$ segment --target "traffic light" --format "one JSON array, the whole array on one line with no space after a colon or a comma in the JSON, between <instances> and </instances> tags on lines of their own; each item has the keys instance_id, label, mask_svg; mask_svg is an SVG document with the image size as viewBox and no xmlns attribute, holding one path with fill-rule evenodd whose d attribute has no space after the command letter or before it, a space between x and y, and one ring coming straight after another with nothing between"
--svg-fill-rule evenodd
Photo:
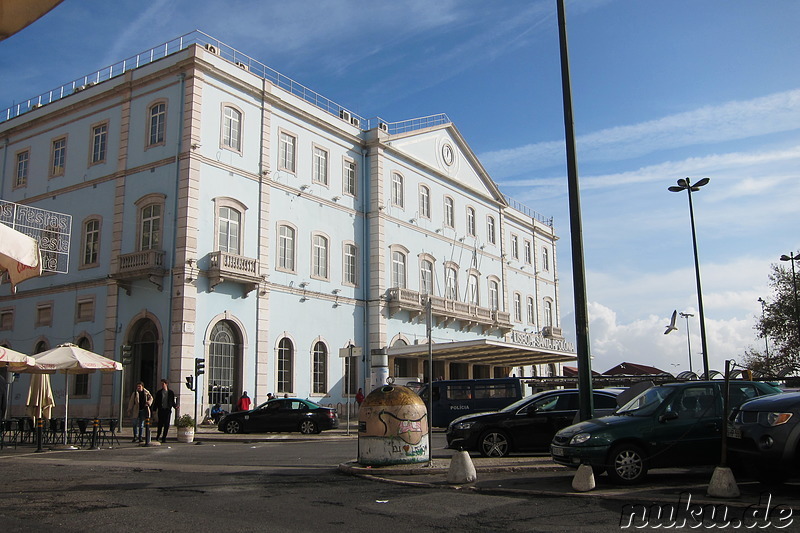
<instances>
[{"instance_id":1,"label":"traffic light","mask_svg":"<svg viewBox=\"0 0 800 533\"><path fill-rule=\"evenodd\" d=\"M194 390L194 380L193 376L186 376L186 383L185 383L188 389L192 391Z\"/></svg>"},{"instance_id":2,"label":"traffic light","mask_svg":"<svg viewBox=\"0 0 800 533\"><path fill-rule=\"evenodd\" d=\"M205 360L201 358L195 358L195 376L198 377L203 374L205 373L204 366L205 368Z\"/></svg>"},{"instance_id":3,"label":"traffic light","mask_svg":"<svg viewBox=\"0 0 800 533\"><path fill-rule=\"evenodd\" d=\"M123 365L131 364L132 360L132 346L128 344L125 344L120 347L121 353L121 361Z\"/></svg>"}]
</instances>

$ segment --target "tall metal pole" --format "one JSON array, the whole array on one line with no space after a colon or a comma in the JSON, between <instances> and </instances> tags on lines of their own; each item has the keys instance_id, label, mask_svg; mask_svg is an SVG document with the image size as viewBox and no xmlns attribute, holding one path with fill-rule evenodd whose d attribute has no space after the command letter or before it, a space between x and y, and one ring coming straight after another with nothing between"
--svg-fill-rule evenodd
<instances>
[{"instance_id":1,"label":"tall metal pole","mask_svg":"<svg viewBox=\"0 0 800 533\"><path fill-rule=\"evenodd\" d=\"M433 416L433 366L432 333L432 299L428 293L426 304L426 329L428 357L428 373L429 377L428 390L428 440L429 458L428 465L433 466L432 458L434 454L430 453L432 440Z\"/></svg>"},{"instance_id":2,"label":"tall metal pole","mask_svg":"<svg viewBox=\"0 0 800 533\"><path fill-rule=\"evenodd\" d=\"M689 317L693 317L693 314L685 313L681 312L680 316L686 319L687 340L688 350L689 370L693 373L692 361L691 344L689 328Z\"/></svg>"},{"instance_id":3,"label":"tall metal pole","mask_svg":"<svg viewBox=\"0 0 800 533\"><path fill-rule=\"evenodd\" d=\"M692 195L692 187L690 186L686 189L688 192L691 226L694 257L699 314L702 354L703 358L704 374L704 379L710 379L708 357L705 323L704 316L699 261L697 247L695 224L693 212Z\"/></svg>"},{"instance_id":4,"label":"tall metal pole","mask_svg":"<svg viewBox=\"0 0 800 533\"><path fill-rule=\"evenodd\" d=\"M765 331L764 335L765 343L765 357L768 363L769 361L769 351L768 336L766 332L766 328L763 330ZM762 310L762 323L763 325L765 314L765 310L766 302L763 298L759 297L757 301L761 304Z\"/></svg>"},{"instance_id":5,"label":"tall metal pole","mask_svg":"<svg viewBox=\"0 0 800 533\"><path fill-rule=\"evenodd\" d=\"M588 314L583 253L581 211L572 103L564 0L557 0L563 102L566 146L571 240L571 249L573 277L578 377L580 420L587 420L593 417L591 362L589 339Z\"/></svg>"},{"instance_id":6,"label":"tall metal pole","mask_svg":"<svg viewBox=\"0 0 800 533\"><path fill-rule=\"evenodd\" d=\"M783 254L780 258L781 261L791 261L792 275L792 281L794 296L795 318L798 331L798 342L800 342L800 306L798 306L797 284L795 274L795 266L794 261L800 259L800 256L795 255L792 251L788 256Z\"/></svg>"}]
</instances>

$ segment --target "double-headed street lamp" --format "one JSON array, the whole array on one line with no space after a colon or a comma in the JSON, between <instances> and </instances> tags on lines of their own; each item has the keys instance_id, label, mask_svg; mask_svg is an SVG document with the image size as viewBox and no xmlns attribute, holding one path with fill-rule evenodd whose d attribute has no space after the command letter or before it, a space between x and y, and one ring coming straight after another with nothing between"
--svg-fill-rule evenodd
<instances>
[{"instance_id":1,"label":"double-headed street lamp","mask_svg":"<svg viewBox=\"0 0 800 533\"><path fill-rule=\"evenodd\" d=\"M691 193L699 191L701 187L705 185L710 181L709 178L702 178L694 184L690 184L689 178L676 180L678 185L669 187L668 190L672 192L681 192L686 190L688 194L694 256L699 314L704 374L705 379L709 379L709 368L703 305L702 296L699 262L697 249L695 225L693 211L692 197Z\"/></svg>"},{"instance_id":2,"label":"double-headed street lamp","mask_svg":"<svg viewBox=\"0 0 800 533\"><path fill-rule=\"evenodd\" d=\"M780 258L781 261L791 261L792 271L792 279L794 298L795 315L796 325L798 329L798 334L800 335L800 307L798 306L797 283L796 285L795 269L794 262L800 259L800 255L795 255L792 251L788 256L784 254ZM797 338L800 340L800 336Z\"/></svg>"}]
</instances>

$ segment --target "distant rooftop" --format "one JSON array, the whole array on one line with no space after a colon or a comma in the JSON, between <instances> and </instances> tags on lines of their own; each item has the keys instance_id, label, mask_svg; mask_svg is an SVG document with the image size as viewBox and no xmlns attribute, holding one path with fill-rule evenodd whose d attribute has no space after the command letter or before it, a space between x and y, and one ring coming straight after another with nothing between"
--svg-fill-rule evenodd
<instances>
[{"instance_id":1,"label":"distant rooftop","mask_svg":"<svg viewBox=\"0 0 800 533\"><path fill-rule=\"evenodd\" d=\"M298 97L324 111L340 118L349 117L351 124L365 131L379 126L390 134L400 134L450 123L449 117L443 113L396 122L390 122L377 117L366 119L357 114L247 55L199 30L198 29L123 60L66 83L47 92L33 97L0 111L0 124L25 113L74 94L86 88L122 75L127 72L174 54L195 44L199 45L244 69L271 82L276 86ZM553 218L544 216L504 194L510 206L528 216L548 226L553 227Z\"/></svg>"}]
</instances>

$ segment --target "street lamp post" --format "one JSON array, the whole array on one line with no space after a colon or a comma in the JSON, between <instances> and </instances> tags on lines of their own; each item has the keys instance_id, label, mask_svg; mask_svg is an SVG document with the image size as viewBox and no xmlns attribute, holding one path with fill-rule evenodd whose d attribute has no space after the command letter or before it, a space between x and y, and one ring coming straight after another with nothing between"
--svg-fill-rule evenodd
<instances>
[{"instance_id":1,"label":"street lamp post","mask_svg":"<svg viewBox=\"0 0 800 533\"><path fill-rule=\"evenodd\" d=\"M699 262L697 248L695 224L694 220L692 198L692 192L696 192L710 181L709 178L702 178L694 184L690 184L689 178L676 180L678 185L669 187L668 190L672 192L681 192L686 190L688 194L693 247L695 267L699 316L701 337L701 342L703 361L705 379L709 379L709 367L703 304L702 297L701 283Z\"/></svg>"},{"instance_id":2,"label":"street lamp post","mask_svg":"<svg viewBox=\"0 0 800 533\"><path fill-rule=\"evenodd\" d=\"M794 298L795 315L796 325L798 329L798 339L800 342L800 306L798 306L798 302L797 287L795 273L795 261L800 260L800 255L795 255L792 251L788 256L784 254L780 258L781 261L791 261L792 273L792 279Z\"/></svg>"},{"instance_id":3,"label":"street lamp post","mask_svg":"<svg viewBox=\"0 0 800 533\"><path fill-rule=\"evenodd\" d=\"M688 313L680 312L680 316L686 319L687 342L688 348L689 372L693 372L692 360L691 349L691 344L689 328L689 318L695 315Z\"/></svg>"}]
</instances>

